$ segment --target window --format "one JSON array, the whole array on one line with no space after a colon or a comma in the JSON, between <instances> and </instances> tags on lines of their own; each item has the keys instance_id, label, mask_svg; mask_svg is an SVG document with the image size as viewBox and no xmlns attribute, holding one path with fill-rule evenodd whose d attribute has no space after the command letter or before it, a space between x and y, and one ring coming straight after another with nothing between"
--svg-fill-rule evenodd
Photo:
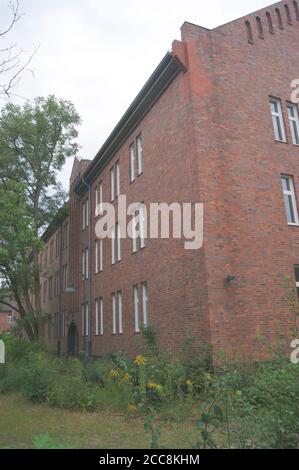
<instances>
[{"instance_id":1,"label":"window","mask_svg":"<svg viewBox=\"0 0 299 470\"><path fill-rule=\"evenodd\" d=\"M116 225L116 260L117 262L121 261L121 230L120 225L118 222Z\"/></svg>"},{"instance_id":2,"label":"window","mask_svg":"<svg viewBox=\"0 0 299 470\"><path fill-rule=\"evenodd\" d=\"M95 215L97 216L101 214L102 214L103 195L103 187L102 182L100 182L95 191L95 207L96 205L95 211Z\"/></svg>"},{"instance_id":3,"label":"window","mask_svg":"<svg viewBox=\"0 0 299 470\"><path fill-rule=\"evenodd\" d=\"M142 309L142 312L140 312L139 305L140 305L139 298L139 287L140 286L136 285L133 287L133 292L134 312L135 332L138 333L140 332L140 314L142 314L142 320L143 326L148 326L148 303L147 288L147 284L148 283L145 282L141 283L141 291L142 301L141 305Z\"/></svg>"},{"instance_id":4,"label":"window","mask_svg":"<svg viewBox=\"0 0 299 470\"><path fill-rule=\"evenodd\" d=\"M283 175L282 178L282 183L284 198L286 212L288 224L291 225L299 225L297 206L294 187L293 178L290 176Z\"/></svg>"},{"instance_id":5,"label":"window","mask_svg":"<svg viewBox=\"0 0 299 470\"><path fill-rule=\"evenodd\" d=\"M142 136L141 134L137 137L136 141L137 155L137 176L141 175L143 171L143 155L142 140ZM136 166L135 159L135 145L133 142L130 147L130 180L132 183L135 179L135 164Z\"/></svg>"},{"instance_id":6,"label":"window","mask_svg":"<svg viewBox=\"0 0 299 470\"><path fill-rule=\"evenodd\" d=\"M120 165L119 161L111 168L110 173L110 181L111 197L111 201L115 201L113 200L120 195Z\"/></svg>"},{"instance_id":7,"label":"window","mask_svg":"<svg viewBox=\"0 0 299 470\"><path fill-rule=\"evenodd\" d=\"M88 337L89 333L89 307L88 303L84 303L81 307L81 332L83 337Z\"/></svg>"},{"instance_id":8,"label":"window","mask_svg":"<svg viewBox=\"0 0 299 470\"><path fill-rule=\"evenodd\" d=\"M67 264L65 264L62 269L63 283L63 291L66 291L67 285L67 268L68 268Z\"/></svg>"},{"instance_id":9,"label":"window","mask_svg":"<svg viewBox=\"0 0 299 470\"><path fill-rule=\"evenodd\" d=\"M52 263L54 259L54 241L53 239L50 243L50 262Z\"/></svg>"},{"instance_id":10,"label":"window","mask_svg":"<svg viewBox=\"0 0 299 470\"><path fill-rule=\"evenodd\" d=\"M110 187L111 201L114 201L115 197L115 169L113 166L110 171Z\"/></svg>"},{"instance_id":11,"label":"window","mask_svg":"<svg viewBox=\"0 0 299 470\"><path fill-rule=\"evenodd\" d=\"M60 253L60 233L56 234L56 257L59 257Z\"/></svg>"},{"instance_id":12,"label":"window","mask_svg":"<svg viewBox=\"0 0 299 470\"><path fill-rule=\"evenodd\" d=\"M113 227L111 230L111 263L114 264L115 264L115 230Z\"/></svg>"},{"instance_id":13,"label":"window","mask_svg":"<svg viewBox=\"0 0 299 470\"><path fill-rule=\"evenodd\" d=\"M89 250L87 247L86 249L82 251L82 278L84 279L88 279L89 277Z\"/></svg>"},{"instance_id":14,"label":"window","mask_svg":"<svg viewBox=\"0 0 299 470\"><path fill-rule=\"evenodd\" d=\"M82 225L83 231L87 226L88 228L89 222L89 201L87 198L82 204Z\"/></svg>"},{"instance_id":15,"label":"window","mask_svg":"<svg viewBox=\"0 0 299 470\"><path fill-rule=\"evenodd\" d=\"M142 173L143 169L143 163L142 159L143 155L142 150L142 137L140 134L137 138L137 153L138 175L139 175Z\"/></svg>"},{"instance_id":16,"label":"window","mask_svg":"<svg viewBox=\"0 0 299 470\"><path fill-rule=\"evenodd\" d=\"M51 313L48 317L48 339L51 339L52 333L52 317Z\"/></svg>"},{"instance_id":17,"label":"window","mask_svg":"<svg viewBox=\"0 0 299 470\"><path fill-rule=\"evenodd\" d=\"M101 239L95 241L95 272L96 274L103 271L103 240Z\"/></svg>"},{"instance_id":18,"label":"window","mask_svg":"<svg viewBox=\"0 0 299 470\"><path fill-rule=\"evenodd\" d=\"M61 321L61 329L62 337L66 337L66 330L67 330L66 328L67 324L66 326L67 318L67 312L65 311L62 312Z\"/></svg>"},{"instance_id":19,"label":"window","mask_svg":"<svg viewBox=\"0 0 299 470\"><path fill-rule=\"evenodd\" d=\"M60 272L56 272L58 273L55 273L55 296L58 296L60 293Z\"/></svg>"},{"instance_id":20,"label":"window","mask_svg":"<svg viewBox=\"0 0 299 470\"><path fill-rule=\"evenodd\" d=\"M116 182L116 196L117 198L120 194L120 165L118 161L115 166Z\"/></svg>"},{"instance_id":21,"label":"window","mask_svg":"<svg viewBox=\"0 0 299 470\"><path fill-rule=\"evenodd\" d=\"M130 180L132 183L135 179L135 151L134 142L130 147Z\"/></svg>"},{"instance_id":22,"label":"window","mask_svg":"<svg viewBox=\"0 0 299 470\"><path fill-rule=\"evenodd\" d=\"M63 226L62 235L62 248L63 250L67 248L68 244L68 223L67 223Z\"/></svg>"},{"instance_id":23,"label":"window","mask_svg":"<svg viewBox=\"0 0 299 470\"><path fill-rule=\"evenodd\" d=\"M295 270L296 286L298 298L299 300L299 266L295 266Z\"/></svg>"},{"instance_id":24,"label":"window","mask_svg":"<svg viewBox=\"0 0 299 470\"><path fill-rule=\"evenodd\" d=\"M97 336L101 335L101 337L104 333L103 326L103 298L98 298L100 299L96 299L96 334Z\"/></svg>"},{"instance_id":25,"label":"window","mask_svg":"<svg viewBox=\"0 0 299 470\"><path fill-rule=\"evenodd\" d=\"M52 300L53 296L53 278L52 275L49 279L49 287L48 291L50 292L48 292L49 296L49 300Z\"/></svg>"},{"instance_id":26,"label":"window","mask_svg":"<svg viewBox=\"0 0 299 470\"><path fill-rule=\"evenodd\" d=\"M133 291L134 309L134 314L135 328L135 332L138 333L140 332L139 325L139 304L138 291L138 287L137 285L133 287Z\"/></svg>"},{"instance_id":27,"label":"window","mask_svg":"<svg viewBox=\"0 0 299 470\"><path fill-rule=\"evenodd\" d=\"M290 102L287 106L290 125L291 127L292 141L294 145L299 145L299 126L298 109L296 105Z\"/></svg>"},{"instance_id":28,"label":"window","mask_svg":"<svg viewBox=\"0 0 299 470\"><path fill-rule=\"evenodd\" d=\"M296 18L296 20L299 21L299 11L298 4L296 0L294 0L293 2Z\"/></svg>"},{"instance_id":29,"label":"window","mask_svg":"<svg viewBox=\"0 0 299 470\"><path fill-rule=\"evenodd\" d=\"M114 335L119 334L123 334L123 329L122 308L122 295L121 291L116 292L118 293L113 293L111 297L112 299L112 313L113 333Z\"/></svg>"},{"instance_id":30,"label":"window","mask_svg":"<svg viewBox=\"0 0 299 470\"><path fill-rule=\"evenodd\" d=\"M147 295L147 286L146 282L145 282L141 284L142 290L142 300L143 318L143 322L144 326L147 326L148 324L148 317L147 300L148 302Z\"/></svg>"},{"instance_id":31,"label":"window","mask_svg":"<svg viewBox=\"0 0 299 470\"><path fill-rule=\"evenodd\" d=\"M43 288L43 303L46 303L47 297L47 281L48 280L44 281Z\"/></svg>"},{"instance_id":32,"label":"window","mask_svg":"<svg viewBox=\"0 0 299 470\"><path fill-rule=\"evenodd\" d=\"M271 112L275 138L278 141L282 142L286 142L286 136L284 126L282 111L281 103L279 99L277 99L271 98L270 103Z\"/></svg>"},{"instance_id":33,"label":"window","mask_svg":"<svg viewBox=\"0 0 299 470\"><path fill-rule=\"evenodd\" d=\"M146 232L146 213L145 206L142 202L136 208L132 216L132 248L133 254L146 246L145 242Z\"/></svg>"},{"instance_id":34,"label":"window","mask_svg":"<svg viewBox=\"0 0 299 470\"><path fill-rule=\"evenodd\" d=\"M8 314L7 321L8 324L12 324L13 322L13 318L12 314Z\"/></svg>"}]
</instances>

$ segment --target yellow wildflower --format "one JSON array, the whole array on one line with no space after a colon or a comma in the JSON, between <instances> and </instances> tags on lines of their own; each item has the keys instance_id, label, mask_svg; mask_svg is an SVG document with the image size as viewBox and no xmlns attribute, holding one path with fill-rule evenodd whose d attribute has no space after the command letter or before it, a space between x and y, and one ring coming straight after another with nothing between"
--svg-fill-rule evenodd
<instances>
[{"instance_id":1,"label":"yellow wildflower","mask_svg":"<svg viewBox=\"0 0 299 470\"><path fill-rule=\"evenodd\" d=\"M127 372L123 377L121 381L123 383L130 383L130 376Z\"/></svg>"},{"instance_id":2,"label":"yellow wildflower","mask_svg":"<svg viewBox=\"0 0 299 470\"><path fill-rule=\"evenodd\" d=\"M193 386L193 382L191 380L187 380L186 383L186 385L190 388Z\"/></svg>"},{"instance_id":3,"label":"yellow wildflower","mask_svg":"<svg viewBox=\"0 0 299 470\"><path fill-rule=\"evenodd\" d=\"M158 384L153 382L149 382L147 386L150 390L154 390L160 392L158 391L162 391L162 386Z\"/></svg>"},{"instance_id":4,"label":"yellow wildflower","mask_svg":"<svg viewBox=\"0 0 299 470\"><path fill-rule=\"evenodd\" d=\"M118 369L114 369L109 372L109 376L111 379L115 379L119 377L120 375L120 373Z\"/></svg>"},{"instance_id":5,"label":"yellow wildflower","mask_svg":"<svg viewBox=\"0 0 299 470\"><path fill-rule=\"evenodd\" d=\"M146 365L147 361L147 360L144 356L140 355L138 355L135 360L134 363L138 366L142 366Z\"/></svg>"},{"instance_id":6,"label":"yellow wildflower","mask_svg":"<svg viewBox=\"0 0 299 470\"><path fill-rule=\"evenodd\" d=\"M128 407L128 412L131 414L135 414L137 412L137 408L134 404L130 404Z\"/></svg>"}]
</instances>

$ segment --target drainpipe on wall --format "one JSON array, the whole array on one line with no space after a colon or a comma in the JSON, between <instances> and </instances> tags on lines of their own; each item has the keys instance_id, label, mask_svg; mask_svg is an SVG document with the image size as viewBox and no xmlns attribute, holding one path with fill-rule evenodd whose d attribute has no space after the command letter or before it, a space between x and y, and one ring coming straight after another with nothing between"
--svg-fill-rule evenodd
<instances>
[{"instance_id":1,"label":"drainpipe on wall","mask_svg":"<svg viewBox=\"0 0 299 470\"><path fill-rule=\"evenodd\" d=\"M88 349L87 347L88 356L92 356L92 300L91 302L92 296L92 274L91 265L92 267L91 238L92 216L91 217L92 212L91 207L92 209L92 203L91 186L85 180L82 176L82 181L84 185L88 188L88 208L89 212L88 215L89 219L88 230L88 251L89 255L88 262L88 271L89 269L88 278L89 283L88 296L88 306L89 320ZM86 282L86 280L83 281Z\"/></svg>"}]
</instances>

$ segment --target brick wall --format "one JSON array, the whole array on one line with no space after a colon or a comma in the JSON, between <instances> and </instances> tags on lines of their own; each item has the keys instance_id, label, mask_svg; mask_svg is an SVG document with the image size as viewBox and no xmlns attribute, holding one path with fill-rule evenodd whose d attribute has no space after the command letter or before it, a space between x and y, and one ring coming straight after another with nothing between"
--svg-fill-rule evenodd
<instances>
[{"instance_id":1,"label":"brick wall","mask_svg":"<svg viewBox=\"0 0 299 470\"><path fill-rule=\"evenodd\" d=\"M232 356L265 357L265 347L257 338L263 336L267 344L276 341L278 326L287 347L290 342L293 323L283 283L287 275L294 284L294 265L299 263L298 244L298 227L287 226L280 178L282 173L292 175L298 192L298 147L292 145L285 104L290 98L290 81L299 77L298 54L299 23L292 1L279 3L213 30L186 23L182 26L182 41L173 42L173 53L185 66L186 71L181 71L115 152L79 198L74 190L89 164L76 161L71 180L69 257L70 277L77 291L65 297L70 322L75 322L79 331L78 348L82 352L90 342L92 354L98 356L122 349L131 354L137 353L142 337L134 332L133 285L147 281L149 322L156 332L159 344L175 353L179 352L186 338L193 337L196 350L211 343L215 360L223 352ZM148 240L144 249L132 254L131 240L122 240L122 261L111 266L111 240L103 241L103 272L94 275L95 205L95 189L102 180L104 201L110 201L110 167L120 161L120 191L127 196L128 202L204 202L204 247L197 251L185 251L182 240ZM288 144L274 141L269 104L269 95L282 99ZM129 147L141 132L143 143L143 173L131 184L129 177ZM111 293L122 290L124 331L122 335L113 335ZM81 305L87 298L90 302L91 326L89 339L81 338ZM104 336L95 336L95 299L100 297L104 300ZM89 246L90 276L85 282L80 279L82 268L82 250ZM90 226L82 231L82 202L88 195L90 200ZM256 15L262 19L264 38L258 37ZM251 22L253 43L249 43L245 23ZM269 32L266 13L271 13L274 31ZM276 7L281 10L283 29L278 26ZM289 5L292 18L292 25L287 20L285 4ZM230 286L225 283L226 275L237 276ZM66 352L67 344L64 338L61 349Z\"/></svg>"}]
</instances>

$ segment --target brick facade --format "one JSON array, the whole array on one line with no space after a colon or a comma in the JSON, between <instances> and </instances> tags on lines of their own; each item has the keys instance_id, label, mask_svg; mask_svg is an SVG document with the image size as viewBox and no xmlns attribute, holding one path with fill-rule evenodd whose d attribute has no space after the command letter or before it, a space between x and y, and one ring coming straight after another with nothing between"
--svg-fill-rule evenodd
<instances>
[{"instance_id":1,"label":"brick facade","mask_svg":"<svg viewBox=\"0 0 299 470\"><path fill-rule=\"evenodd\" d=\"M45 241L48 248L68 223L68 244L51 263L50 271L43 274L44 280L67 264L67 283L72 285L75 292L59 294L43 303L45 312L51 313L52 327L46 335L52 348L66 353L68 349L68 331L72 326L77 352L86 351L98 357L121 349L133 355L140 348L141 334L135 333L133 287L146 282L149 322L155 330L159 344L177 354L187 338L193 338L196 349L210 345L214 359L223 351L232 356L265 357L264 347L258 338L263 336L267 343L276 341L278 327L286 345L290 343L294 320L291 315L283 280L288 276L295 285L294 266L299 264L299 227L287 225L281 182L281 174L293 176L295 191L299 188L298 158L299 148L293 145L286 106L291 94L291 81L299 77L298 53L299 33L299 12L297 2L286 0L212 30L188 23L182 26L182 40L173 42L172 53L166 56L92 162L76 160L70 182L69 214ZM104 202L110 202L110 170L118 161L120 166L120 192L127 196L128 203L143 201L147 207L150 202L200 202L204 204L204 247L198 251L184 250L184 240L146 240L146 247L132 255L132 239L122 240L122 260L111 265L111 240L103 239L103 271L95 274L95 194L97 186L102 182ZM287 139L286 144L274 140L269 102L271 96L281 100ZM142 136L143 158L143 173L130 183L130 145ZM111 294L122 291L123 334L113 334ZM99 298L103 299L103 335L96 335L95 302ZM82 337L81 304L89 302L88 337ZM87 247L89 251L88 279L82 281L82 253ZM89 225L83 230L83 202L89 198ZM55 312L60 326L52 332ZM234 275L233 283L225 282L228 275ZM60 317L65 310L65 328Z\"/></svg>"}]
</instances>

